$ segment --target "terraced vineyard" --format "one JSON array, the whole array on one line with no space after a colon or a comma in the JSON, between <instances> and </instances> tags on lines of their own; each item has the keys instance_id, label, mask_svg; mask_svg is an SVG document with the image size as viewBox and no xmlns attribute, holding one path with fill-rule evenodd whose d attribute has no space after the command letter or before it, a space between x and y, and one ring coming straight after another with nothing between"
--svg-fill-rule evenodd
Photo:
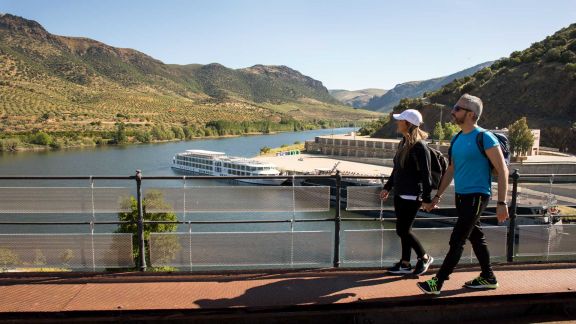
<instances>
[{"instance_id":1,"label":"terraced vineyard","mask_svg":"<svg viewBox=\"0 0 576 324\"><path fill-rule=\"evenodd\" d=\"M284 66L268 66L258 65L249 68L233 70L218 64L181 66L165 64L135 50L115 48L90 39L58 36L50 34L38 23L15 16L0 15L0 140L15 138L23 143L48 143L56 147L89 143L98 143L163 140L167 139L313 128L328 125L341 125L351 122L359 123L377 118L380 114L344 107L332 98L322 83ZM211 122L229 121L227 130L213 128ZM1 143L0 150L8 146Z\"/></svg>"}]
</instances>

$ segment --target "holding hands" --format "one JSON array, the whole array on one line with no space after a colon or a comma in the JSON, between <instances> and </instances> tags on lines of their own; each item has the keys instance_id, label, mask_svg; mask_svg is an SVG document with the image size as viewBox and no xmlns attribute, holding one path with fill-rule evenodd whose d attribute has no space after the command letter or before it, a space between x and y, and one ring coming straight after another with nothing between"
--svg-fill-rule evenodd
<instances>
[{"instance_id":1,"label":"holding hands","mask_svg":"<svg viewBox=\"0 0 576 324\"><path fill-rule=\"evenodd\" d=\"M441 196L437 195L435 195L432 199L430 203L422 203L421 209L426 210L424 211L429 212L432 210L439 207L438 206L438 205L441 199Z\"/></svg>"}]
</instances>

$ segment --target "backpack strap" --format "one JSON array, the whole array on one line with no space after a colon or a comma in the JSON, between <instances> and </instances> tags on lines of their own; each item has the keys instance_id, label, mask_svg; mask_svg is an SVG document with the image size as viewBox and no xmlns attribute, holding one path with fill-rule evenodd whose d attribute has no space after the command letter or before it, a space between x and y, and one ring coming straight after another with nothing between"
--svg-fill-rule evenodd
<instances>
[{"instance_id":1,"label":"backpack strap","mask_svg":"<svg viewBox=\"0 0 576 324\"><path fill-rule=\"evenodd\" d=\"M476 141L478 148L484 157L488 159L487 155L484 148L484 133L488 132L485 130L481 131L479 131L478 135L477 133Z\"/></svg>"},{"instance_id":2,"label":"backpack strap","mask_svg":"<svg viewBox=\"0 0 576 324\"><path fill-rule=\"evenodd\" d=\"M450 146L448 152L448 165L451 165L452 163L452 157L451 159L452 153L452 149L453 145L458 137L459 137L462 132L463 131L459 131L453 138L451 141Z\"/></svg>"}]
</instances>

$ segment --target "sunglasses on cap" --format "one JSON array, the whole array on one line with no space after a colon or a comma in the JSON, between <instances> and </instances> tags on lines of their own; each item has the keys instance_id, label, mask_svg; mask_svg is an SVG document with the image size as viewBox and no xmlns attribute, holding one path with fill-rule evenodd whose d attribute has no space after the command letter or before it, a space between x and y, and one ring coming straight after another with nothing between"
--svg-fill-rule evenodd
<instances>
[{"instance_id":1,"label":"sunglasses on cap","mask_svg":"<svg viewBox=\"0 0 576 324\"><path fill-rule=\"evenodd\" d=\"M468 111L468 112L472 112L471 110L464 108L460 106L455 105L452 110L456 112L457 112L461 110Z\"/></svg>"}]
</instances>

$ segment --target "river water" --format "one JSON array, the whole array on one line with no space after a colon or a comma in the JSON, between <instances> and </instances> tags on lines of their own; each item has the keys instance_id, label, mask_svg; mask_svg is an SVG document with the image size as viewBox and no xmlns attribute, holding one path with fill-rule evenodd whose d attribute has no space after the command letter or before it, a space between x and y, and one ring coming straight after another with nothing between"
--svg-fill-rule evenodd
<instances>
[{"instance_id":1,"label":"river water","mask_svg":"<svg viewBox=\"0 0 576 324\"><path fill-rule=\"evenodd\" d=\"M326 129L298 132L290 132L267 135L257 135L227 138L208 139L150 144L119 146L109 146L81 149L69 149L53 151L35 152L0 153L0 175L38 175L45 176L80 175L84 176L93 175L109 176L116 175L128 176L134 174L136 169L141 169L144 176L159 175L176 175L169 167L174 154L190 149L202 149L223 152L233 156L252 157L257 155L262 147L279 147L284 144L290 145L297 141L313 140L315 136L346 133L356 130L356 128L339 128L337 129Z\"/></svg>"},{"instance_id":2,"label":"river water","mask_svg":"<svg viewBox=\"0 0 576 324\"><path fill-rule=\"evenodd\" d=\"M279 147L284 144L290 145L297 141L313 140L315 136L350 133L356 128L339 128L307 131L213 139L203 139L187 141L123 146L110 146L80 149L69 149L53 151L4 153L0 154L0 176L129 176L135 174L135 170L140 169L144 176L167 176L178 175L169 167L174 154L190 149L200 149L224 152L233 156L253 157L257 155L262 147ZM0 221L87 221L91 219L91 214L45 213L41 214L0 214ZM1 225L0 233L20 233L85 232L89 230L89 226L62 225L58 226ZM88 180L76 181L24 181L0 180L0 187L30 187L45 186L86 187L91 185ZM292 217L289 213L285 215L254 214L244 215L225 213L220 215L210 214L210 219L226 220L246 218L255 219ZM254 230L254 224L236 224L232 225L196 225L195 230L199 231ZM135 181L94 181L94 187L129 187L134 194ZM296 223L297 229L326 229L334 225L330 221L316 223ZM157 186L182 187L182 181L161 181L145 182L144 188ZM188 186L232 185L219 181L197 180L186 182ZM280 224L259 224L255 227L262 230L286 230L290 224ZM332 207L329 212L308 214L304 213L295 217L314 218L333 217L335 211ZM96 214L96 220L103 221L117 220L117 214ZM381 226L371 222L353 222L353 227L369 228ZM96 232L114 231L113 225L97 225ZM343 210L342 217L364 217L355 213L349 213ZM204 215L195 215L205 220L208 216ZM179 230L188 230L183 226L179 226ZM178 214L178 218L182 219L184 215Z\"/></svg>"}]
</instances>

